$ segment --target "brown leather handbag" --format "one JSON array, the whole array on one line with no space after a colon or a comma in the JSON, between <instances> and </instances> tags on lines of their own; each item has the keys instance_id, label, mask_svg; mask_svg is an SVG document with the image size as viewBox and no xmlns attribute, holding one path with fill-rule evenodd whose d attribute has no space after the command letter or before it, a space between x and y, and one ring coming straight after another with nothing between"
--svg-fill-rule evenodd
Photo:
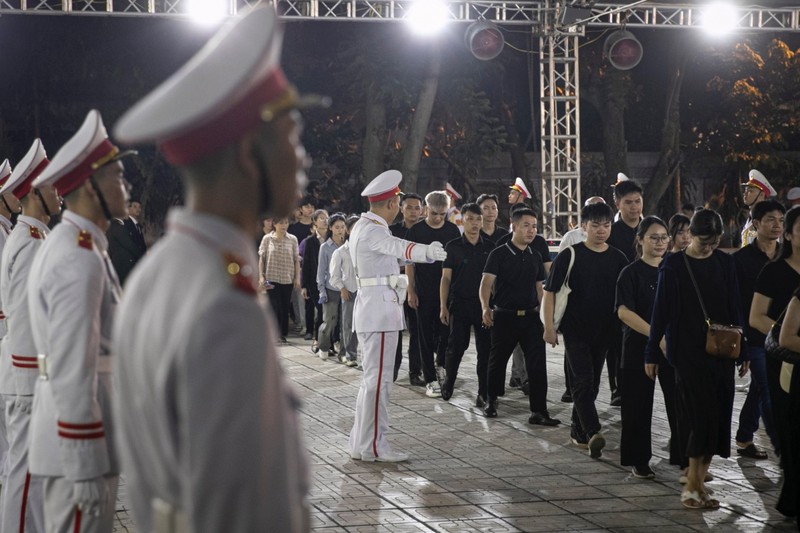
<instances>
[{"instance_id":1,"label":"brown leather handbag","mask_svg":"<svg viewBox=\"0 0 800 533\"><path fill-rule=\"evenodd\" d=\"M685 253L683 251L686 266L693 284L704 315L707 326L705 351L710 355L717 358L736 360L740 357L743 329L734 325L725 325L711 321L706 310L698 285L696 281Z\"/></svg>"}]
</instances>

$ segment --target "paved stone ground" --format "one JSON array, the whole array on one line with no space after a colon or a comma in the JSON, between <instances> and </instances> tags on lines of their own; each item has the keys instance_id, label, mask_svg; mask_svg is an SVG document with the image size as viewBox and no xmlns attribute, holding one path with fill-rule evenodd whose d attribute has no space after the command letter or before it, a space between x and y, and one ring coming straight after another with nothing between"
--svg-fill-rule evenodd
<instances>
[{"instance_id":1,"label":"paved stone ground","mask_svg":"<svg viewBox=\"0 0 800 533\"><path fill-rule=\"evenodd\" d=\"M410 453L411 461L399 464L363 463L349 459L347 443L361 371L313 356L309 342L292 336L281 350L284 367L303 398L303 422L312 465L312 528L317 532L405 531L468 532L649 531L657 528L660 533L699 531L794 531L796 526L773 509L780 484L780 470L772 455L766 462L740 458L714 459L711 470L716 479L708 484L723 505L718 511L685 510L679 500L678 470L668 464L666 447L669 432L662 400L657 388L653 430L655 480L634 480L628 469L619 465L620 409L609 406L608 383L604 375L597 404L608 445L598 461L569 443L570 404L558 402L564 390L561 349L548 350L550 416L562 419L562 427L548 428L527 425L528 403L521 392L509 389L500 402L498 419L486 419L474 405L477 388L474 347L467 352L451 402L425 397L423 388L409 386L405 362L392 393L390 440L395 448ZM116 531L136 531L126 511L124 480L120 493ZM745 393L737 390L734 413L734 429ZM767 436L760 430L755 441L768 447Z\"/></svg>"}]
</instances>

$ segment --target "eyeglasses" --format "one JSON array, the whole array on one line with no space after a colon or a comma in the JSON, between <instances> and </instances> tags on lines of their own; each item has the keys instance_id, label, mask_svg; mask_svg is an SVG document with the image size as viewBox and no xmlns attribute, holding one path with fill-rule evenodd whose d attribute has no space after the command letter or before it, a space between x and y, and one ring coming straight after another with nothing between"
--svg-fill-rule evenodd
<instances>
[{"instance_id":1,"label":"eyeglasses","mask_svg":"<svg viewBox=\"0 0 800 533\"><path fill-rule=\"evenodd\" d=\"M668 242L669 240L669 235L663 234L665 235L649 235L647 238L654 244L660 243L663 242Z\"/></svg>"}]
</instances>

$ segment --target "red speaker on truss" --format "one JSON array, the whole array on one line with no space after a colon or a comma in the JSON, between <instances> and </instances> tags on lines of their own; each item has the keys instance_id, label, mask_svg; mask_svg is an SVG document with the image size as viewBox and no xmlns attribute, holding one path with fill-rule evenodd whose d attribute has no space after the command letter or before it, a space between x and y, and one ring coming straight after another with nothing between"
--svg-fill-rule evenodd
<instances>
[{"instance_id":1,"label":"red speaker on truss","mask_svg":"<svg viewBox=\"0 0 800 533\"><path fill-rule=\"evenodd\" d=\"M465 35L465 44L475 58L483 61L487 61L496 58L502 51L504 47L504 38L499 28L494 24L484 20L473 22L468 28Z\"/></svg>"}]
</instances>

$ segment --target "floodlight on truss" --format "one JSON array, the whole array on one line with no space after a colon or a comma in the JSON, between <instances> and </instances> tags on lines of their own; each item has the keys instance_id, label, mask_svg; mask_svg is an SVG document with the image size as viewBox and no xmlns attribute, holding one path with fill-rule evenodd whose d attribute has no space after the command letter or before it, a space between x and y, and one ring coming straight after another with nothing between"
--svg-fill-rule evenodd
<instances>
[{"instance_id":1,"label":"floodlight on truss","mask_svg":"<svg viewBox=\"0 0 800 533\"><path fill-rule=\"evenodd\" d=\"M407 11L405 18L413 32L420 35L433 35L442 30L450 17L448 9L444 2L440 0L416 0Z\"/></svg>"}]
</instances>

